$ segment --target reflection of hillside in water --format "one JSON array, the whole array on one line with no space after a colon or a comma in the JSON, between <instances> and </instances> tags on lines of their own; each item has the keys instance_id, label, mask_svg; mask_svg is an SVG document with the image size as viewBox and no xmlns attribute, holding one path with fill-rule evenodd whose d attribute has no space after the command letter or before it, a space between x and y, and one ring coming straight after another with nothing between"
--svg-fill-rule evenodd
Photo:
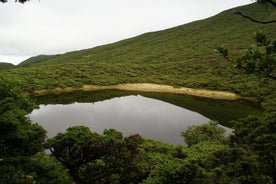
<instances>
[{"instance_id":1,"label":"reflection of hillside in water","mask_svg":"<svg viewBox=\"0 0 276 184\"><path fill-rule=\"evenodd\" d=\"M151 93L133 92L114 90L106 90L102 91L86 92L81 92L67 93L55 95L53 94L39 97L37 100L39 104L70 104L76 102L83 103L102 101L116 97L119 97L131 95L140 95L151 98L160 100L193 111L197 112L210 119L219 121L223 125L231 127L231 124L229 124L229 121L238 119L244 117L248 116L250 114L260 114L261 110L258 104L250 102L238 100L238 101L218 100L203 98L181 95L176 94L164 93Z\"/></svg>"}]
</instances>

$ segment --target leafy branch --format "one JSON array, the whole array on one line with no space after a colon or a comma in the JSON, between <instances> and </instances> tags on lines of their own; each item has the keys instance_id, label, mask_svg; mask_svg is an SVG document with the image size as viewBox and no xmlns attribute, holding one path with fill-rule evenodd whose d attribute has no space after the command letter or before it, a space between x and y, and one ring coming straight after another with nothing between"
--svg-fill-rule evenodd
<instances>
[{"instance_id":1,"label":"leafy branch","mask_svg":"<svg viewBox=\"0 0 276 184\"><path fill-rule=\"evenodd\" d=\"M28 0L15 0L15 2L24 3L27 1L30 1ZM0 2L4 3L8 2L8 0L0 0Z\"/></svg>"},{"instance_id":2,"label":"leafy branch","mask_svg":"<svg viewBox=\"0 0 276 184\"><path fill-rule=\"evenodd\" d=\"M239 12L235 12L235 14L239 15L244 18L256 23L263 24L268 24L275 23L276 21L276 20L262 21L254 18L250 16L243 14L245 13ZM269 4L273 6L275 9L276 7L276 2L275 2L272 0L257 0L257 3L260 4Z\"/></svg>"},{"instance_id":3,"label":"leafy branch","mask_svg":"<svg viewBox=\"0 0 276 184\"><path fill-rule=\"evenodd\" d=\"M242 16L242 17L247 19L253 22L261 24L266 24L275 23L276 21L276 20L262 21L258 20L246 15L241 12L235 12L235 14Z\"/></svg>"},{"instance_id":4,"label":"leafy branch","mask_svg":"<svg viewBox=\"0 0 276 184\"><path fill-rule=\"evenodd\" d=\"M265 77L276 78L276 39L275 41L269 40L263 32L257 31L255 34L255 44L251 45L251 46L246 53L245 53L240 57L236 60L235 65L238 68L248 73L248 74L255 73L255 74L265 76ZM228 50L223 46L219 46L214 50L218 53L225 59L228 61L232 61L228 59Z\"/></svg>"}]
</instances>

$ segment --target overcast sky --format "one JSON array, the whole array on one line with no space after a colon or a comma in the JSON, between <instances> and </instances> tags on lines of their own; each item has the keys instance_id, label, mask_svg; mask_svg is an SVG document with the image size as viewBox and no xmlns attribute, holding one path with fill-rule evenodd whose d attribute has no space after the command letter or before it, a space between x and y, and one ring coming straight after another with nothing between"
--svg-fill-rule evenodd
<instances>
[{"instance_id":1,"label":"overcast sky","mask_svg":"<svg viewBox=\"0 0 276 184\"><path fill-rule=\"evenodd\" d=\"M127 38L139 35L148 32L166 29L172 27L212 16L224 10L238 6L252 3L252 0L154 0L52 0L32 0L26 4L15 3L14 0L8 0L11 2L5 3L0 3L0 62L9 62L16 64L30 57L42 54L58 54L70 51L84 49L118 41Z\"/></svg>"}]
</instances>

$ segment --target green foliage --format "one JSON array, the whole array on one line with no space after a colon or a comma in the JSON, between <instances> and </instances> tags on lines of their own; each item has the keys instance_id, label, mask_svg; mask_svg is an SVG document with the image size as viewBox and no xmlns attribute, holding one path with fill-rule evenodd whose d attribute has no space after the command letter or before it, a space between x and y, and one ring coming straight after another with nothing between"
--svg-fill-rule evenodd
<instances>
[{"instance_id":1,"label":"green foliage","mask_svg":"<svg viewBox=\"0 0 276 184\"><path fill-rule=\"evenodd\" d=\"M33 179L32 172L29 166L31 157L36 153L44 150L44 144L46 136L46 131L42 127L37 124L31 122L27 117L27 113L31 111L35 106L33 102L32 102L23 95L21 91L8 81L0 77L0 146L0 183L33 183Z\"/></svg>"},{"instance_id":2,"label":"green foliage","mask_svg":"<svg viewBox=\"0 0 276 184\"><path fill-rule=\"evenodd\" d=\"M152 141L146 140L146 142L141 144L146 153L143 158L146 159L148 166L143 168L149 168L149 176L143 180L143 183L151 184L184 183L198 183L207 184L216 183L220 184L229 183L268 183L271 181L265 176L261 175L258 171L258 162L257 158L251 155L247 150L240 147L232 147L225 142L201 142L187 148L179 145L174 147L162 144ZM174 153L178 153L180 152L182 156L180 157ZM198 136L202 135L199 131Z\"/></svg>"},{"instance_id":3,"label":"green foliage","mask_svg":"<svg viewBox=\"0 0 276 184\"><path fill-rule=\"evenodd\" d=\"M31 111L35 106L35 104L25 97L22 92L19 88L15 87L16 85L13 83L1 77L0 78L0 98L2 103L4 103L1 106L1 113L5 111L11 110L12 108L16 108L21 109L26 113ZM8 105L4 108L3 109L3 105Z\"/></svg>"},{"instance_id":4,"label":"green foliage","mask_svg":"<svg viewBox=\"0 0 276 184\"><path fill-rule=\"evenodd\" d=\"M206 171L208 171L209 179L210 183L222 183L220 184L227 183L264 183L262 177L258 173L256 168L257 164L257 160L249 154L246 150L239 147L233 147L225 146L225 148L217 151L212 154L206 161L204 165Z\"/></svg>"},{"instance_id":5,"label":"green foliage","mask_svg":"<svg viewBox=\"0 0 276 184\"><path fill-rule=\"evenodd\" d=\"M35 155L35 156L31 158L30 166L32 169L34 173L33 174L33 180L40 184L66 184L70 183L70 179L68 174L66 170L55 158L50 155L46 154L40 154L40 153Z\"/></svg>"},{"instance_id":6,"label":"green foliage","mask_svg":"<svg viewBox=\"0 0 276 184\"><path fill-rule=\"evenodd\" d=\"M158 154L153 152L149 153L151 160L155 161L151 168L149 175L143 182L153 184L162 183L197 183L208 184L215 183L219 184L232 183L254 183L259 184L268 183L272 183L272 177L267 175L262 169L271 167L264 167L261 160L247 148L241 147L238 145L233 146L226 143L212 142L201 142L188 148L182 148L186 156L179 158L167 153L165 154ZM272 174L273 170L269 173Z\"/></svg>"},{"instance_id":7,"label":"green foliage","mask_svg":"<svg viewBox=\"0 0 276 184\"><path fill-rule=\"evenodd\" d=\"M43 184L54 183L69 183L69 178L63 167L56 161L48 155L41 154L38 152L43 152L46 135L46 131L39 125L30 121L27 115L36 105L22 94L23 93L12 83L0 77L0 152L0 183L11 184L19 183L22 184L28 184L39 183Z\"/></svg>"},{"instance_id":8,"label":"green foliage","mask_svg":"<svg viewBox=\"0 0 276 184\"><path fill-rule=\"evenodd\" d=\"M48 145L52 153L56 158L59 161L68 169L70 174L76 183L130 183L138 181L139 171L136 166L135 161L139 154L139 145L142 138L138 135L134 135L124 138L123 139L122 133L114 130L105 130L103 135L93 133L86 127L78 126L80 127L69 127L65 133L61 133L54 137L48 140Z\"/></svg>"},{"instance_id":9,"label":"green foliage","mask_svg":"<svg viewBox=\"0 0 276 184\"><path fill-rule=\"evenodd\" d=\"M183 132L182 133L183 138L184 136L185 141L188 146L192 146L201 142L220 142L223 140L225 131L223 128L218 126L218 122L212 121L208 122L210 123L200 125L198 126L191 126L187 128L188 129Z\"/></svg>"},{"instance_id":10,"label":"green foliage","mask_svg":"<svg viewBox=\"0 0 276 184\"><path fill-rule=\"evenodd\" d=\"M0 120L0 156L10 156L23 155L25 156L32 155L39 151L43 150L43 144L45 140L46 136L46 131L42 127L37 124L32 123L25 115L34 108L34 104L30 101L15 87L6 80L0 77L0 115L1 113Z\"/></svg>"},{"instance_id":11,"label":"green foliage","mask_svg":"<svg viewBox=\"0 0 276 184\"><path fill-rule=\"evenodd\" d=\"M260 176L261 174L272 180L276 183L276 175L275 177L276 169L276 123L276 113L274 112L260 116L250 116L235 122L235 133L232 137L232 143L239 145L244 148L249 150L257 156L259 163L258 167Z\"/></svg>"},{"instance_id":12,"label":"green foliage","mask_svg":"<svg viewBox=\"0 0 276 184\"><path fill-rule=\"evenodd\" d=\"M255 37L256 45L252 45L245 54L241 57L237 59L237 67L241 69L242 69L248 73L254 73L269 77L275 78L276 76L276 40L272 41L266 37L266 35L262 32L257 31L259 32L256 32Z\"/></svg>"},{"instance_id":13,"label":"green foliage","mask_svg":"<svg viewBox=\"0 0 276 184\"><path fill-rule=\"evenodd\" d=\"M44 184L55 184L59 183L62 184L66 184L70 183L70 179L68 174L64 168L51 156L46 154L38 153L38 154L28 157L16 156L18 157L10 157L2 159L0 163L0 183L7 184L31 184L35 183Z\"/></svg>"},{"instance_id":14,"label":"green foliage","mask_svg":"<svg viewBox=\"0 0 276 184\"><path fill-rule=\"evenodd\" d=\"M158 165L158 167L151 172L151 175L142 183L149 184L173 184L177 183L181 184L190 183L201 183L206 179L204 173L204 172L196 162L192 162L174 159L170 160L162 165Z\"/></svg>"},{"instance_id":15,"label":"green foliage","mask_svg":"<svg viewBox=\"0 0 276 184\"><path fill-rule=\"evenodd\" d=\"M247 151L241 148L232 148L227 145L211 142L201 142L191 147L184 149L187 156L181 159L174 157L170 157L167 153L167 157L163 156L161 161L157 163L151 171L149 176L142 182L152 184L182 183L194 183L209 184L216 183L220 184L231 183L266 183L266 178L256 174L256 167L257 163L255 158L252 158L247 155Z\"/></svg>"},{"instance_id":16,"label":"green foliage","mask_svg":"<svg viewBox=\"0 0 276 184\"><path fill-rule=\"evenodd\" d=\"M224 59L225 57L225 60L228 56L228 50L226 49L224 45L222 45L218 46L215 50L216 52L223 56Z\"/></svg>"},{"instance_id":17,"label":"green foliage","mask_svg":"<svg viewBox=\"0 0 276 184\"><path fill-rule=\"evenodd\" d=\"M26 169L28 168L27 166L29 162L29 159L24 158L20 157L11 157L7 158L1 159L0 166L0 174L1 178L0 179L0 183L7 184L33 184L34 181L32 176L30 170Z\"/></svg>"}]
</instances>

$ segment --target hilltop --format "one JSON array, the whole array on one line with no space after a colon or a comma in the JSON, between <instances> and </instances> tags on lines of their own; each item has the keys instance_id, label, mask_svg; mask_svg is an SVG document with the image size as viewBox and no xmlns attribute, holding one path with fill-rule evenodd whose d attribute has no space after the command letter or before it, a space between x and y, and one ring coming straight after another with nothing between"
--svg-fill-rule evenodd
<instances>
[{"instance_id":1,"label":"hilltop","mask_svg":"<svg viewBox=\"0 0 276 184\"><path fill-rule=\"evenodd\" d=\"M18 66L24 66L24 67L39 63L43 62L47 60L56 56L58 55L39 55L37 56L36 56L29 58L28 59L23 61L24 62L19 63Z\"/></svg>"},{"instance_id":2,"label":"hilltop","mask_svg":"<svg viewBox=\"0 0 276 184\"><path fill-rule=\"evenodd\" d=\"M26 91L30 91L42 89L52 89L58 87L80 87L84 85L110 85L126 83L145 83L164 84L179 87L187 87L205 89L211 89L235 92L244 95L253 96L259 93L256 89L260 89L261 81L254 75L249 75L235 68L233 63L225 60L218 55L214 50L218 45L224 44L230 51L229 57L234 60L242 54L254 41L253 37L255 31L262 30L269 38L276 39L276 28L275 24L262 25L254 23L234 13L240 11L250 16L256 17L263 20L270 19L276 19L276 10L272 7L259 5L255 3L253 4L232 9L223 12L213 17L165 30L156 32L146 33L142 35L111 44L83 50L71 52L53 57L46 58L38 62L28 62L28 67L19 67L4 73L5 76L12 79L21 85ZM273 86L273 81L267 80L268 86Z\"/></svg>"},{"instance_id":3,"label":"hilltop","mask_svg":"<svg viewBox=\"0 0 276 184\"><path fill-rule=\"evenodd\" d=\"M16 66L10 63L2 62L0 62L0 71L8 70L11 69L15 67Z\"/></svg>"}]
</instances>

